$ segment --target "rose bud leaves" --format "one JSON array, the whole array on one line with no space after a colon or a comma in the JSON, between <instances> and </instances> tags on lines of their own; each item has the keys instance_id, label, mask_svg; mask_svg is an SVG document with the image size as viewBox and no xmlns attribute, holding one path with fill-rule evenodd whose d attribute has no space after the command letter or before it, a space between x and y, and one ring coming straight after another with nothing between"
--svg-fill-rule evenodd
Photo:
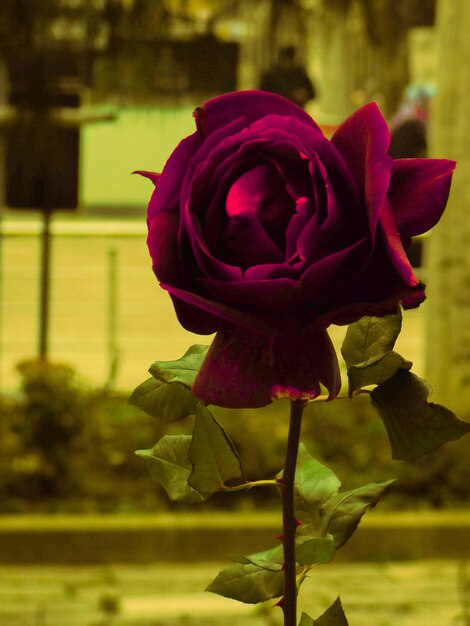
<instances>
[{"instance_id":1,"label":"rose bud leaves","mask_svg":"<svg viewBox=\"0 0 470 626\"><path fill-rule=\"evenodd\" d=\"M405 253L412 237L430 229L440 218L446 203L455 162L441 159L416 159L394 160L388 155L389 134L387 125L375 103L366 105L346 120L329 141L309 115L288 100L269 92L249 91L217 96L196 110L196 132L182 141L171 155L160 176L142 171L156 185L148 207L148 245L155 273L163 288L169 292L181 325L192 333L217 335L194 382L193 392L205 402L228 407L255 407L267 404L276 396L315 398L323 385L333 399L339 392L341 383L336 354L326 331L330 324L348 324L366 316L382 316L395 313L400 302L405 309L418 306L425 299L424 286L415 276Z\"/></svg>"},{"instance_id":2,"label":"rose bud leaves","mask_svg":"<svg viewBox=\"0 0 470 626\"><path fill-rule=\"evenodd\" d=\"M410 369L412 364L392 349L401 330L402 320L401 309L394 314L378 318L367 316L349 325L341 350L347 369L349 384L349 397L366 386L381 384L390 378L400 369Z\"/></svg>"}]
</instances>

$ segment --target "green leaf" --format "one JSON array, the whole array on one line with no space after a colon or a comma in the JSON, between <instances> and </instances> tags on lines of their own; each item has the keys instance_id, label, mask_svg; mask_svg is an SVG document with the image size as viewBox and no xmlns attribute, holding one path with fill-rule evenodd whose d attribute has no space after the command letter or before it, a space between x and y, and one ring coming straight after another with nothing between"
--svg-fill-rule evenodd
<instances>
[{"instance_id":1,"label":"green leaf","mask_svg":"<svg viewBox=\"0 0 470 626\"><path fill-rule=\"evenodd\" d=\"M245 564L249 564L250 562L249 558L247 556L238 554L233 554L235 555L230 555L228 558L232 561L236 563Z\"/></svg>"},{"instance_id":2,"label":"green leaf","mask_svg":"<svg viewBox=\"0 0 470 626\"><path fill-rule=\"evenodd\" d=\"M246 564L236 563L222 570L206 589L206 590L228 598L231 598L246 603L254 604L282 596L284 583L284 574L281 570L277 571L272 571L251 563Z\"/></svg>"},{"instance_id":3,"label":"green leaf","mask_svg":"<svg viewBox=\"0 0 470 626\"><path fill-rule=\"evenodd\" d=\"M296 562L302 565L324 564L330 562L334 555L335 551L335 545L332 538L325 538L315 537L305 541L299 545L296 546Z\"/></svg>"},{"instance_id":4,"label":"green leaf","mask_svg":"<svg viewBox=\"0 0 470 626\"><path fill-rule=\"evenodd\" d=\"M362 517L367 509L375 506L385 491L395 480L390 480L382 483L373 483L345 492L335 494L321 506L321 515L323 516L324 532L333 536L335 548L338 549L347 542L356 529Z\"/></svg>"},{"instance_id":5,"label":"green leaf","mask_svg":"<svg viewBox=\"0 0 470 626\"><path fill-rule=\"evenodd\" d=\"M167 382L179 382L191 389L191 388L209 348L209 346L197 344L190 347L186 353L179 359L174 361L157 361L153 363L149 370L153 377L159 380Z\"/></svg>"},{"instance_id":6,"label":"green leaf","mask_svg":"<svg viewBox=\"0 0 470 626\"><path fill-rule=\"evenodd\" d=\"M199 403L196 410L196 418L192 440L189 452L189 458L193 468L187 483L200 493L209 495L222 488L227 480L240 477L242 473L238 455L231 441L221 426L203 404Z\"/></svg>"},{"instance_id":7,"label":"green leaf","mask_svg":"<svg viewBox=\"0 0 470 626\"><path fill-rule=\"evenodd\" d=\"M164 382L151 377L137 387L129 398L129 403L138 407L153 417L164 418L167 422L171 422L186 417L195 413L196 406L199 400L189 389L179 382L169 383Z\"/></svg>"},{"instance_id":8,"label":"green leaf","mask_svg":"<svg viewBox=\"0 0 470 626\"><path fill-rule=\"evenodd\" d=\"M321 504L337 492L341 484L336 475L329 469L314 459L308 452L303 443L300 443L295 478L295 509L300 519L305 523L311 523L313 528L318 528L319 524L319 513Z\"/></svg>"},{"instance_id":9,"label":"green leaf","mask_svg":"<svg viewBox=\"0 0 470 626\"><path fill-rule=\"evenodd\" d=\"M320 617L313 621L313 626L348 626L348 622L344 613L341 602L339 596L335 601ZM308 622L306 622L306 626L308 626Z\"/></svg>"},{"instance_id":10,"label":"green leaf","mask_svg":"<svg viewBox=\"0 0 470 626\"><path fill-rule=\"evenodd\" d=\"M392 350L401 329L402 318L401 309L396 314L380 317L364 317L349 326L341 350L347 366L349 383L349 395L369 385L379 385L393 376L398 369L410 369L413 364Z\"/></svg>"},{"instance_id":11,"label":"green leaf","mask_svg":"<svg viewBox=\"0 0 470 626\"><path fill-rule=\"evenodd\" d=\"M283 546L279 544L279 546L257 553L248 556L240 555L235 555L229 558L237 563L246 564L252 564L264 569L271 571L279 571L282 569L283 559Z\"/></svg>"},{"instance_id":12,"label":"green leaf","mask_svg":"<svg viewBox=\"0 0 470 626\"><path fill-rule=\"evenodd\" d=\"M192 468L188 455L191 442L191 436L183 435L166 435L150 450L137 450L135 454L142 459L152 475L163 487L171 500L192 503L202 502L205 498L186 483Z\"/></svg>"},{"instance_id":13,"label":"green leaf","mask_svg":"<svg viewBox=\"0 0 470 626\"><path fill-rule=\"evenodd\" d=\"M375 388L371 394L372 403L378 412L385 425L391 445L393 458L399 460L413 460L434 450L443 444L458 439L470 431L470 424L459 420L454 413L442 406L427 401L431 391L430 387L427 382L408 371L398 370L392 378Z\"/></svg>"},{"instance_id":14,"label":"green leaf","mask_svg":"<svg viewBox=\"0 0 470 626\"><path fill-rule=\"evenodd\" d=\"M303 612L301 616L301 620L300 621L299 626L314 626L314 622L312 618L305 613Z\"/></svg>"},{"instance_id":15,"label":"green leaf","mask_svg":"<svg viewBox=\"0 0 470 626\"><path fill-rule=\"evenodd\" d=\"M376 484L373 483L350 491L339 493L340 481L333 472L313 459L300 443L295 486L295 505L296 515L302 523L297 530L297 546L296 551L298 562L304 564L319 562L328 562L334 556L334 551L343 545L353 533L366 510L376 504L385 490L393 481ZM319 553L314 552L318 547Z\"/></svg>"},{"instance_id":16,"label":"green leaf","mask_svg":"<svg viewBox=\"0 0 470 626\"><path fill-rule=\"evenodd\" d=\"M364 317L348 326L345 338L341 348L341 352L348 368L354 365L365 362L372 358L384 355L387 352L391 351L401 330L402 318L401 309L394 314L381 317Z\"/></svg>"},{"instance_id":17,"label":"green leaf","mask_svg":"<svg viewBox=\"0 0 470 626\"><path fill-rule=\"evenodd\" d=\"M356 391L370 385L378 385L384 382L390 378L400 369L410 370L412 362L406 360L400 355L392 350L383 354L356 365L351 365L348 370L349 388L350 397Z\"/></svg>"},{"instance_id":18,"label":"green leaf","mask_svg":"<svg viewBox=\"0 0 470 626\"><path fill-rule=\"evenodd\" d=\"M333 494L337 492L341 484L337 476L331 470L314 459L307 450L304 444L300 443L299 448L295 478L295 487L302 500L306 502L321 502Z\"/></svg>"}]
</instances>

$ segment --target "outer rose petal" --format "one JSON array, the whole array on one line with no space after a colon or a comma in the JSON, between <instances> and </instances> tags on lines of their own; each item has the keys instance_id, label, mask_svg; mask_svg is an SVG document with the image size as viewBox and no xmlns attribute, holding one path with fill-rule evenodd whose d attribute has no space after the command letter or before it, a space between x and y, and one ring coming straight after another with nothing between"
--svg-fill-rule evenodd
<instances>
[{"instance_id":1,"label":"outer rose petal","mask_svg":"<svg viewBox=\"0 0 470 626\"><path fill-rule=\"evenodd\" d=\"M404 289L385 299L379 301L373 302L362 300L340 307L322 316L318 321L322 323L325 328L332 324L339 325L347 325L356 321L362 317L367 316L372 316L381 317L395 313L400 303L405 309L416 308L425 300L424 284L421 283L414 288Z\"/></svg>"},{"instance_id":2,"label":"outer rose petal","mask_svg":"<svg viewBox=\"0 0 470 626\"><path fill-rule=\"evenodd\" d=\"M313 398L320 394L320 382L326 386L332 399L339 393L341 385L339 369L335 350L327 333L323 330L312 332L307 335L275 336L250 332L240 328L233 327L217 333L193 385L193 392L205 402L229 408L253 408L268 405L278 393L280 388L294 388L297 395Z\"/></svg>"},{"instance_id":3,"label":"outer rose petal","mask_svg":"<svg viewBox=\"0 0 470 626\"><path fill-rule=\"evenodd\" d=\"M273 114L296 118L305 124L321 133L319 127L305 111L290 101L274 93L255 90L249 90L230 93L218 96L204 103L201 108L196 110L196 119L201 132L206 136L232 122L240 116L246 117L251 123L268 115Z\"/></svg>"},{"instance_id":4,"label":"outer rose petal","mask_svg":"<svg viewBox=\"0 0 470 626\"><path fill-rule=\"evenodd\" d=\"M287 278L274 278L267 280L246 280L238 282L232 282L207 279L200 279L199 281L211 295L216 300L246 311L258 310L271 315L274 310L278 317L286 311L295 311L295 307L299 285L298 281Z\"/></svg>"},{"instance_id":5,"label":"outer rose petal","mask_svg":"<svg viewBox=\"0 0 470 626\"><path fill-rule=\"evenodd\" d=\"M395 161L392 169L390 185L388 196L399 232L402 237L412 237L426 232L438 222L445 208L449 193L452 175L456 165L455 161L440 159L400 159Z\"/></svg>"},{"instance_id":6,"label":"outer rose petal","mask_svg":"<svg viewBox=\"0 0 470 626\"><path fill-rule=\"evenodd\" d=\"M370 232L373 239L375 235L377 222L389 187L390 171L393 161L387 154L390 141L388 126L379 109L375 103L370 103L357 111L341 124L332 138L331 142L343 156L349 169L356 181L358 188L366 203L368 212Z\"/></svg>"},{"instance_id":7,"label":"outer rose petal","mask_svg":"<svg viewBox=\"0 0 470 626\"><path fill-rule=\"evenodd\" d=\"M154 272L160 281L178 285L183 281L180 271L177 236L178 230L178 215L174 212L163 212L158 214L149 221L148 246L152 259ZM175 311L180 322L188 331L200 334L213 334L220 326L220 320L206 312L172 296Z\"/></svg>"},{"instance_id":8,"label":"outer rose petal","mask_svg":"<svg viewBox=\"0 0 470 626\"><path fill-rule=\"evenodd\" d=\"M404 280L398 271L390 254L389 245L385 240L385 234L381 227L377 234L377 244L369 261L360 273L354 272L349 274L346 267L343 280L336 283L333 289L325 294L325 299L322 304L323 310L318 319L326 326L330 324L349 324L366 315L383 316L394 312L401 301L404 308L411 308L419 305L425 298L423 283L412 286Z\"/></svg>"},{"instance_id":9,"label":"outer rose petal","mask_svg":"<svg viewBox=\"0 0 470 626\"><path fill-rule=\"evenodd\" d=\"M215 333L221 326L221 322L220 318L212 315L206 311L196 306L193 306L176 297L172 294L170 294L178 321L188 331L196 334L205 335L209 335Z\"/></svg>"},{"instance_id":10,"label":"outer rose petal","mask_svg":"<svg viewBox=\"0 0 470 626\"><path fill-rule=\"evenodd\" d=\"M173 299L176 299L200 310L204 313L214 319L218 318L216 326L212 332L220 328L225 328L228 324L233 325L256 332L264 333L269 329L273 334L288 335L292 330L292 321L284 319L279 314L275 317L267 315L261 313L245 312L222 303L213 301L203 296L184 289L161 283L161 287L169 292ZM187 324L180 320L183 326L189 330L191 330ZM199 332L196 329L191 332Z\"/></svg>"},{"instance_id":11,"label":"outer rose petal","mask_svg":"<svg viewBox=\"0 0 470 626\"><path fill-rule=\"evenodd\" d=\"M153 264L152 267L157 277L160 281L179 284L181 278L178 269L179 264L177 263L178 253L178 246L177 237L179 221L177 213L171 212L167 212L158 214L149 221L149 225L147 243Z\"/></svg>"},{"instance_id":12,"label":"outer rose petal","mask_svg":"<svg viewBox=\"0 0 470 626\"><path fill-rule=\"evenodd\" d=\"M414 287L420 283L415 276L413 270L403 247L402 241L397 230L391 209L387 200L384 204L379 223L383 230L384 240L388 254L393 265L405 284L411 287Z\"/></svg>"},{"instance_id":13,"label":"outer rose petal","mask_svg":"<svg viewBox=\"0 0 470 626\"><path fill-rule=\"evenodd\" d=\"M190 159L197 151L203 142L201 138L196 132L181 141L169 158L158 180L158 186L156 186L149 203L147 217L148 223L157 213L178 210L181 184L186 172L187 166Z\"/></svg>"}]
</instances>

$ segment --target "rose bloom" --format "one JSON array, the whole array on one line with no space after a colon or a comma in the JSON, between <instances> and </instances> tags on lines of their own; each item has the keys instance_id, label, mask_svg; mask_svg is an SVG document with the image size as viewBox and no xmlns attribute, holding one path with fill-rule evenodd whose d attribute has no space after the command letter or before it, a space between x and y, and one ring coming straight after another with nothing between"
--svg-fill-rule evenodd
<instances>
[{"instance_id":1,"label":"rose bloom","mask_svg":"<svg viewBox=\"0 0 470 626\"><path fill-rule=\"evenodd\" d=\"M229 407L253 407L267 405L274 397L315 398L324 384L333 399L339 392L341 383L337 358L326 328L331 324L348 324L366 315L382 316L396 311L400 302L405 309L418 306L425 298L424 285L416 278L405 253L412 237L423 233L438 222L447 201L454 162L440 159L393 159L388 156L389 138L388 126L374 102L363 107L345 121L329 141L306 112L282 97L259 90L226 94L210 100L195 111L197 131L179 144L160 173L140 172L156 184L148 209L148 245L156 277L171 296L180 324L189 331L200 334L217 333L192 389L206 403Z\"/></svg>"}]
</instances>

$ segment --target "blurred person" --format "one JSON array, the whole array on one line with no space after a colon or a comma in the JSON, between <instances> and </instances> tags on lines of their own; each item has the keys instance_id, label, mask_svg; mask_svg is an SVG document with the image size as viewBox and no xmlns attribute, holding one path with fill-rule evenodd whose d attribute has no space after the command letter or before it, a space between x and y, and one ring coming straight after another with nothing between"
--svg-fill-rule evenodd
<instances>
[{"instance_id":1,"label":"blurred person","mask_svg":"<svg viewBox=\"0 0 470 626\"><path fill-rule=\"evenodd\" d=\"M296 48L293 46L287 46L280 49L277 63L270 69L262 75L260 83L260 89L262 90L276 93L290 100L304 109L306 103L316 97L316 90L304 67L296 63Z\"/></svg>"},{"instance_id":2,"label":"blurred person","mask_svg":"<svg viewBox=\"0 0 470 626\"><path fill-rule=\"evenodd\" d=\"M429 118L429 105L432 94L430 86L408 85L404 97L396 113L389 122L391 138L389 153L392 158L419 158L427 156L427 134Z\"/></svg>"},{"instance_id":3,"label":"blurred person","mask_svg":"<svg viewBox=\"0 0 470 626\"><path fill-rule=\"evenodd\" d=\"M406 89L404 95L396 113L389 122L390 134L390 141L389 154L393 159L406 158L422 158L427 156L428 148L428 143L427 139L429 118L429 106L433 92L430 87L411 84ZM418 270L423 266L423 242L413 241L406 252L411 265Z\"/></svg>"}]
</instances>

